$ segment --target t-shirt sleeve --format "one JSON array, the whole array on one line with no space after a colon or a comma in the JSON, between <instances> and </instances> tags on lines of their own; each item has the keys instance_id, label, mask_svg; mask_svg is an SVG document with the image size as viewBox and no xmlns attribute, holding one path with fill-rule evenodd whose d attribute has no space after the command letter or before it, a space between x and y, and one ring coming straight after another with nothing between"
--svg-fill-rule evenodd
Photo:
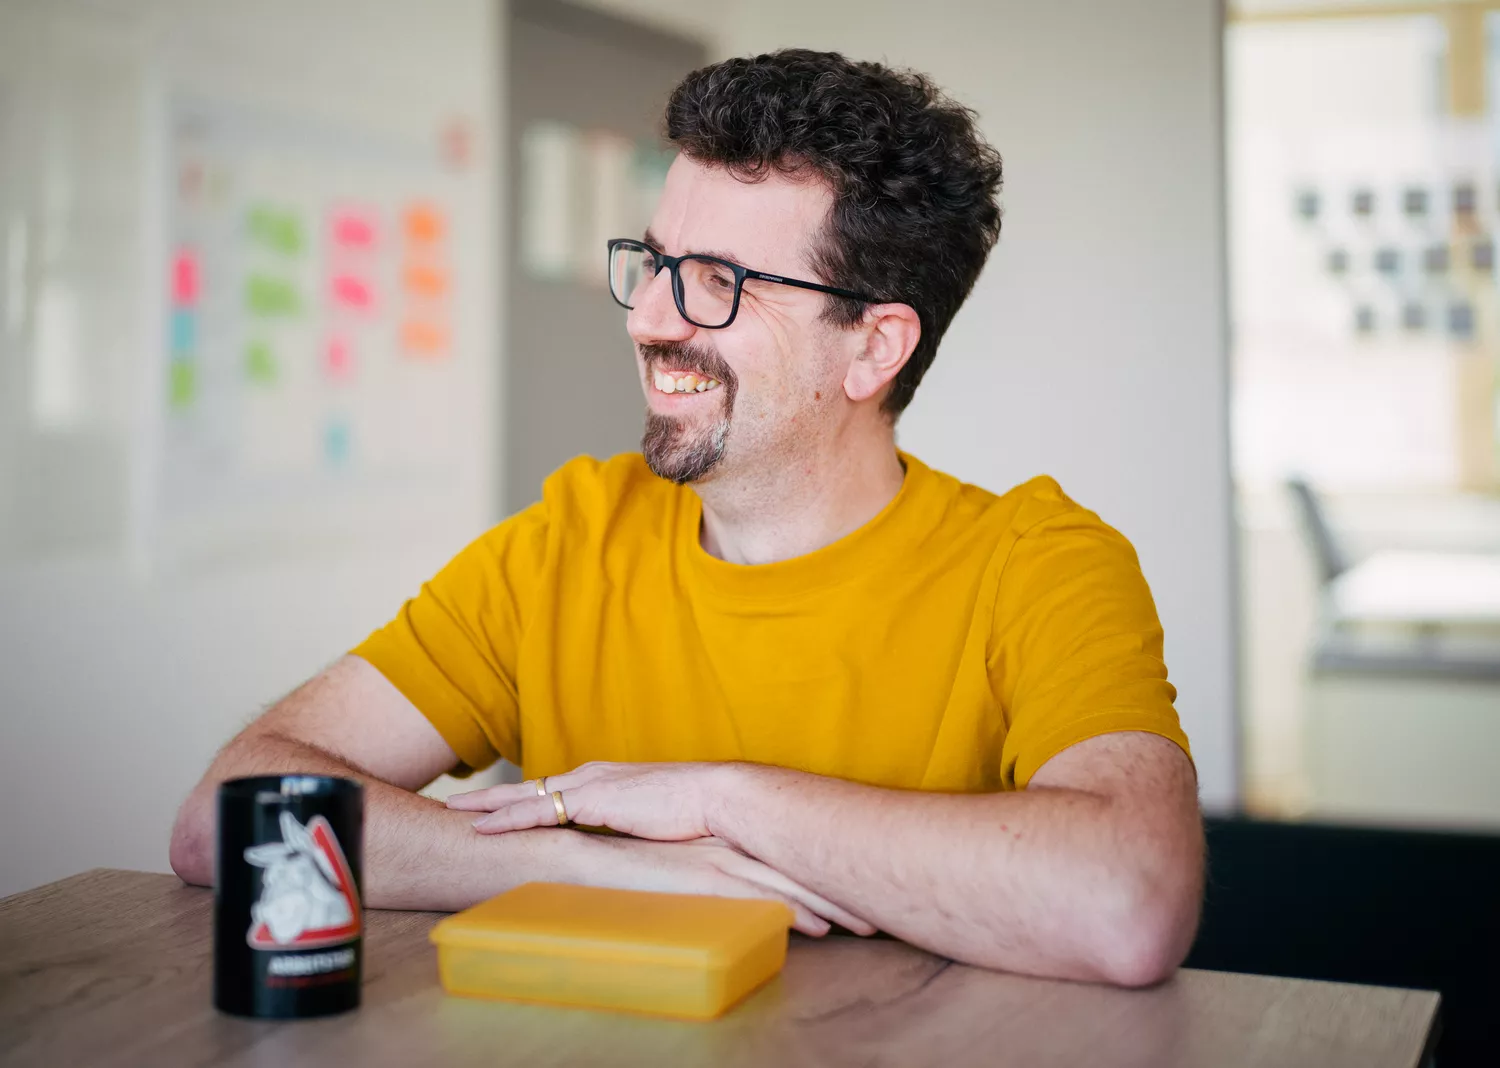
<instances>
[{"instance_id":1,"label":"t-shirt sleeve","mask_svg":"<svg viewBox=\"0 0 1500 1068\"><path fill-rule=\"evenodd\" d=\"M1090 512L1075 506L1033 524L1015 540L1001 571L997 590L990 674L1007 726L1001 754L1003 783L1021 789L1044 763L1067 747L1095 736L1121 731L1144 731L1170 739L1192 756L1173 703L1177 693L1167 679L1162 630L1150 591L1130 542Z\"/></svg>"},{"instance_id":2,"label":"t-shirt sleeve","mask_svg":"<svg viewBox=\"0 0 1500 1068\"><path fill-rule=\"evenodd\" d=\"M517 666L525 626L544 565L548 526L544 503L540 502L491 529L466 547L401 608L395 618L351 651L373 665L428 718L469 770L487 767L500 757L521 763Z\"/></svg>"}]
</instances>

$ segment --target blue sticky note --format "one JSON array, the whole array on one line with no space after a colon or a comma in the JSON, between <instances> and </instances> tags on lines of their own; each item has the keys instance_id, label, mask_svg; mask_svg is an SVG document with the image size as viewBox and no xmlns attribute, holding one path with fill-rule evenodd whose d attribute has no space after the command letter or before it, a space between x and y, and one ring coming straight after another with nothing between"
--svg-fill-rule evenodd
<instances>
[{"instance_id":1,"label":"blue sticky note","mask_svg":"<svg viewBox=\"0 0 1500 1068\"><path fill-rule=\"evenodd\" d=\"M194 352L196 347L196 316L192 310L180 307L173 309L171 317L171 348L174 355L180 356Z\"/></svg>"},{"instance_id":2,"label":"blue sticky note","mask_svg":"<svg viewBox=\"0 0 1500 1068\"><path fill-rule=\"evenodd\" d=\"M339 418L329 423L324 432L324 446L325 456L331 464L342 465L348 461L352 445L352 433L348 423Z\"/></svg>"}]
</instances>

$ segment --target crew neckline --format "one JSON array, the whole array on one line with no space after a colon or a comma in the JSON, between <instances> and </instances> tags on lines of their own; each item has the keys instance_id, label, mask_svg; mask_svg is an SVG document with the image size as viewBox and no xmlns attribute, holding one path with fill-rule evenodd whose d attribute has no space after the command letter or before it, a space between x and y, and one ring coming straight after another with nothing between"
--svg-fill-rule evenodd
<instances>
[{"instance_id":1,"label":"crew neckline","mask_svg":"<svg viewBox=\"0 0 1500 1068\"><path fill-rule=\"evenodd\" d=\"M855 577L868 576L871 566L910 546L923 532L917 528L933 522L934 511L912 503L926 494L933 481L931 468L898 448L897 453L906 470L896 496L865 524L830 544L797 557L766 564L735 564L710 555L701 544L702 502L693 490L684 486L686 498L678 519L676 554L684 574L709 593L737 600L782 600L827 589Z\"/></svg>"}]
</instances>

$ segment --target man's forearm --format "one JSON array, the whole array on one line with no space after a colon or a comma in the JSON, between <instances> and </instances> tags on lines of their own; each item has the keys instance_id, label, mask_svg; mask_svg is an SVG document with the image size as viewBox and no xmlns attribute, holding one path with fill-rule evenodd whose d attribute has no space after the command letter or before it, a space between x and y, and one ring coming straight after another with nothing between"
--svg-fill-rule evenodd
<instances>
[{"instance_id":1,"label":"man's forearm","mask_svg":"<svg viewBox=\"0 0 1500 1068\"><path fill-rule=\"evenodd\" d=\"M884 790L778 768L738 764L724 780L725 790L711 829L734 845L902 939L965 962L1042 975L1133 984L1152 982L1169 972L1181 958L1196 921L1198 885L1175 885L1201 861L1176 857L1160 864L1161 842L1145 841L1111 798L1076 790L1038 789L1006 794L962 795Z\"/></svg>"},{"instance_id":2,"label":"man's forearm","mask_svg":"<svg viewBox=\"0 0 1500 1068\"><path fill-rule=\"evenodd\" d=\"M171 842L171 866L186 882L210 886L213 878L217 783L236 776L303 772L356 778L365 786L364 887L365 905L382 908L452 910L463 908L525 881L571 879L585 835L574 831L537 830L503 837L478 836L472 828L472 816L448 810L440 803L368 776L314 747L270 733L239 739L222 753L180 811Z\"/></svg>"}]
</instances>

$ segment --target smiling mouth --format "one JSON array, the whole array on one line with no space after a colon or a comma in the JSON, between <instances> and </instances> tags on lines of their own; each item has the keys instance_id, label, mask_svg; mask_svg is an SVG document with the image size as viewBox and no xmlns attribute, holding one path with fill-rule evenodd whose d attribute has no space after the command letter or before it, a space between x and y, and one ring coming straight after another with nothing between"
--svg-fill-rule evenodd
<instances>
[{"instance_id":1,"label":"smiling mouth","mask_svg":"<svg viewBox=\"0 0 1500 1068\"><path fill-rule=\"evenodd\" d=\"M719 380L689 372L668 371L656 368L653 372L653 386L657 391L665 394L686 393L701 393L720 388L722 384Z\"/></svg>"}]
</instances>

